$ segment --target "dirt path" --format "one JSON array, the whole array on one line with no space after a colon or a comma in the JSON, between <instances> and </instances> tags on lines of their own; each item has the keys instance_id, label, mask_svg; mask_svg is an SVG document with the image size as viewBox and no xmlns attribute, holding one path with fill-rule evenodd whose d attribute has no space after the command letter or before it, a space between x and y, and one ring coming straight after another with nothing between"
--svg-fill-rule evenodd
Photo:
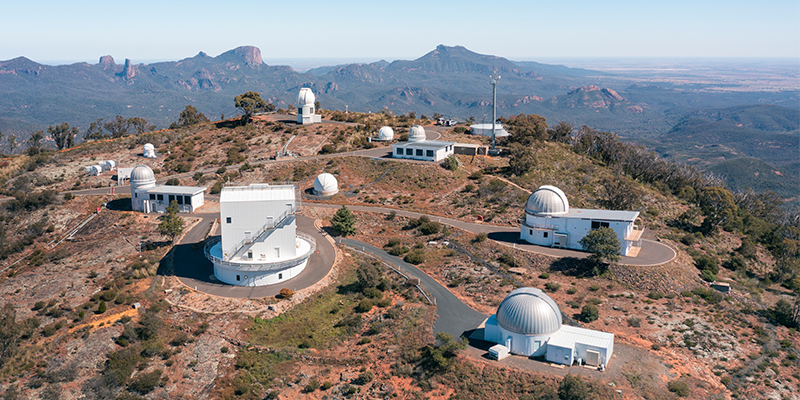
<instances>
[{"instance_id":1,"label":"dirt path","mask_svg":"<svg viewBox=\"0 0 800 400\"><path fill-rule=\"evenodd\" d=\"M140 310L131 308L124 311L109 315L104 316L101 318L77 326L70 329L67 333L72 333L88 326L90 327L90 332L95 330L101 325L109 325L127 316L128 317L133 318L138 315L139 311Z\"/></svg>"}]
</instances>

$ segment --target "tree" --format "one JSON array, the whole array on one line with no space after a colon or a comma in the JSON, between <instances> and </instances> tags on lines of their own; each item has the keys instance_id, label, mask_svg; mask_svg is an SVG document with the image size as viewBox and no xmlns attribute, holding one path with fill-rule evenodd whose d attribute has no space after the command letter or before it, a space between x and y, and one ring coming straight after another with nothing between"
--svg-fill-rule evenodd
<instances>
[{"instance_id":1,"label":"tree","mask_svg":"<svg viewBox=\"0 0 800 400\"><path fill-rule=\"evenodd\" d=\"M545 118L534 114L529 115L521 114L505 122L505 128L509 133L511 141L526 146L530 146L534 143L546 139L548 136Z\"/></svg>"},{"instance_id":2,"label":"tree","mask_svg":"<svg viewBox=\"0 0 800 400\"><path fill-rule=\"evenodd\" d=\"M639 204L641 195L637 186L631 181L624 177L621 170L615 168L617 175L612 178L606 177L601 180L600 201L603 206L612 210L631 210L636 208Z\"/></svg>"},{"instance_id":3,"label":"tree","mask_svg":"<svg viewBox=\"0 0 800 400\"><path fill-rule=\"evenodd\" d=\"M139 117L133 117L128 119L128 123L129 127L133 128L137 134L145 133L146 132L155 130L156 126L149 123L146 119Z\"/></svg>"},{"instance_id":4,"label":"tree","mask_svg":"<svg viewBox=\"0 0 800 400\"><path fill-rule=\"evenodd\" d=\"M85 140L96 140L104 138L105 136L103 129L104 123L102 117L96 121L91 123L87 129L84 135Z\"/></svg>"},{"instance_id":5,"label":"tree","mask_svg":"<svg viewBox=\"0 0 800 400\"><path fill-rule=\"evenodd\" d=\"M453 155L451 155L446 158L443 161L441 165L444 168L451 171L455 171L459 168L459 163L458 158Z\"/></svg>"},{"instance_id":6,"label":"tree","mask_svg":"<svg viewBox=\"0 0 800 400\"><path fill-rule=\"evenodd\" d=\"M15 320L16 316L16 311L11 303L6 303L0 310L0 366L4 365L5 361L12 357L16 349L20 334L20 328L18 324Z\"/></svg>"},{"instance_id":7,"label":"tree","mask_svg":"<svg viewBox=\"0 0 800 400\"><path fill-rule=\"evenodd\" d=\"M572 125L564 121L561 121L553 127L546 130L548 134L550 140L561 143L568 143L571 141L574 128Z\"/></svg>"},{"instance_id":8,"label":"tree","mask_svg":"<svg viewBox=\"0 0 800 400\"><path fill-rule=\"evenodd\" d=\"M98 307L97 313L100 314L104 313L107 311L107 307L105 301L103 300L101 300Z\"/></svg>"},{"instance_id":9,"label":"tree","mask_svg":"<svg viewBox=\"0 0 800 400\"><path fill-rule=\"evenodd\" d=\"M184 226L184 222L182 218L177 215L179 208L176 200L172 200L166 210L166 214L162 216L158 228L159 232L161 235L170 237L173 242L177 236L182 234Z\"/></svg>"},{"instance_id":10,"label":"tree","mask_svg":"<svg viewBox=\"0 0 800 400\"><path fill-rule=\"evenodd\" d=\"M274 111L276 106L266 103L261 97L259 93L251 91L249 91L241 95L235 96L235 107L241 110L243 114L242 119L243 124L250 122L252 115L259 112Z\"/></svg>"},{"instance_id":11,"label":"tree","mask_svg":"<svg viewBox=\"0 0 800 400\"><path fill-rule=\"evenodd\" d=\"M586 385L580 377L568 373L562 380L559 386L558 393L559 400L584 400L588 398L588 391Z\"/></svg>"},{"instance_id":12,"label":"tree","mask_svg":"<svg viewBox=\"0 0 800 400\"><path fill-rule=\"evenodd\" d=\"M180 113L176 127L182 127L189 126L201 123L208 122L208 118L202 113L198 111L195 107L191 105L187 105L185 109Z\"/></svg>"},{"instance_id":13,"label":"tree","mask_svg":"<svg viewBox=\"0 0 800 400\"><path fill-rule=\"evenodd\" d=\"M30 148L35 149L35 153L38 153L38 151L41 145L41 140L43 139L44 135L43 136L43 131L40 130L32 133L29 139Z\"/></svg>"},{"instance_id":14,"label":"tree","mask_svg":"<svg viewBox=\"0 0 800 400\"><path fill-rule=\"evenodd\" d=\"M738 208L735 203L733 196L729 191L723 188L715 186L702 188L698 197L698 204L704 217L702 227L705 232L710 232L715 228L733 219L737 214Z\"/></svg>"},{"instance_id":15,"label":"tree","mask_svg":"<svg viewBox=\"0 0 800 400\"><path fill-rule=\"evenodd\" d=\"M587 258L597 264L605 262L615 262L620 260L620 242L614 230L608 227L601 227L593 231L582 238L579 242L585 250L593 253Z\"/></svg>"},{"instance_id":16,"label":"tree","mask_svg":"<svg viewBox=\"0 0 800 400\"><path fill-rule=\"evenodd\" d=\"M282 288L281 290L280 288L279 294L280 298L287 299L291 299L294 294L294 291L288 288Z\"/></svg>"},{"instance_id":17,"label":"tree","mask_svg":"<svg viewBox=\"0 0 800 400\"><path fill-rule=\"evenodd\" d=\"M343 236L351 235L356 233L355 224L356 220L354 216L350 210L344 204L334 215L331 221L332 227Z\"/></svg>"},{"instance_id":18,"label":"tree","mask_svg":"<svg viewBox=\"0 0 800 400\"><path fill-rule=\"evenodd\" d=\"M130 124L129 120L126 119L119 115L117 115L113 121L103 124L104 129L110 133L112 138L120 138L129 135Z\"/></svg>"},{"instance_id":19,"label":"tree","mask_svg":"<svg viewBox=\"0 0 800 400\"><path fill-rule=\"evenodd\" d=\"M55 142L56 146L60 150L72 147L74 144L74 140L78 133L78 128L74 127L71 128L67 122L65 122L59 125L49 126L47 130Z\"/></svg>"},{"instance_id":20,"label":"tree","mask_svg":"<svg viewBox=\"0 0 800 400\"><path fill-rule=\"evenodd\" d=\"M509 159L509 168L513 174L520 176L524 175L536 166L537 162L535 153L531 147L517 143L512 143L509 147L510 156Z\"/></svg>"}]
</instances>

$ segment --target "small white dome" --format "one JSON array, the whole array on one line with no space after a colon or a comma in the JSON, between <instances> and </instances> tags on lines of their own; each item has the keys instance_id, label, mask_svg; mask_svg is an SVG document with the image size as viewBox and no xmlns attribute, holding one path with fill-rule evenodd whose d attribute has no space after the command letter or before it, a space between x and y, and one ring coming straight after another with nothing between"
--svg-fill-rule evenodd
<instances>
[{"instance_id":1,"label":"small white dome","mask_svg":"<svg viewBox=\"0 0 800 400\"><path fill-rule=\"evenodd\" d=\"M328 173L322 173L315 179L314 184L314 194L322 196L331 196L338 193L338 181L332 174Z\"/></svg>"},{"instance_id":2,"label":"small white dome","mask_svg":"<svg viewBox=\"0 0 800 400\"><path fill-rule=\"evenodd\" d=\"M306 106L314 106L315 100L315 96L310 88L301 88L300 93L299 91L297 103L299 107Z\"/></svg>"},{"instance_id":3,"label":"small white dome","mask_svg":"<svg viewBox=\"0 0 800 400\"><path fill-rule=\"evenodd\" d=\"M527 201L525 211L530 214L541 215L559 215L566 214L569 210L569 204L566 195L557 187L548 185L544 185L530 195Z\"/></svg>"},{"instance_id":4,"label":"small white dome","mask_svg":"<svg viewBox=\"0 0 800 400\"><path fill-rule=\"evenodd\" d=\"M558 331L562 325L562 316L558 306L553 299L539 289L535 288L524 287L515 290L508 294L497 309L496 317L498 325L506 330L525 335L547 335Z\"/></svg>"},{"instance_id":5,"label":"small white dome","mask_svg":"<svg viewBox=\"0 0 800 400\"><path fill-rule=\"evenodd\" d=\"M143 147L143 148L145 151L150 150L155 150L154 145L150 143L146 143Z\"/></svg>"},{"instance_id":6,"label":"small white dome","mask_svg":"<svg viewBox=\"0 0 800 400\"><path fill-rule=\"evenodd\" d=\"M408 142L421 142L426 140L426 136L425 131L423 127L418 125L413 125L410 130L408 136Z\"/></svg>"},{"instance_id":7,"label":"small white dome","mask_svg":"<svg viewBox=\"0 0 800 400\"><path fill-rule=\"evenodd\" d=\"M393 140L394 134L394 132L392 128L387 126L383 126L379 131L378 135L378 139L384 141L388 141Z\"/></svg>"},{"instance_id":8,"label":"small white dome","mask_svg":"<svg viewBox=\"0 0 800 400\"><path fill-rule=\"evenodd\" d=\"M150 143L146 143L143 147L143 156L149 158L155 158L155 149L154 145Z\"/></svg>"},{"instance_id":9,"label":"small white dome","mask_svg":"<svg viewBox=\"0 0 800 400\"><path fill-rule=\"evenodd\" d=\"M132 171L130 175L130 180L132 184L141 183L155 182L155 178L153 170L149 166L143 165L137 165Z\"/></svg>"}]
</instances>

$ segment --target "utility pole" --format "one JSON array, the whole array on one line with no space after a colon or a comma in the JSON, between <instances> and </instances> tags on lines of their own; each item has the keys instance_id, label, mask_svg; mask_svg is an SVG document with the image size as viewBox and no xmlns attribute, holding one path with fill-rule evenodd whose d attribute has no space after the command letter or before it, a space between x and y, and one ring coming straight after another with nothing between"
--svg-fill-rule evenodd
<instances>
[{"instance_id":1,"label":"utility pole","mask_svg":"<svg viewBox=\"0 0 800 400\"><path fill-rule=\"evenodd\" d=\"M495 155L497 154L496 145L496 91L496 87L500 77L495 70L493 74L490 78L490 83L493 87L493 108L492 131L492 139L491 148L490 152Z\"/></svg>"}]
</instances>

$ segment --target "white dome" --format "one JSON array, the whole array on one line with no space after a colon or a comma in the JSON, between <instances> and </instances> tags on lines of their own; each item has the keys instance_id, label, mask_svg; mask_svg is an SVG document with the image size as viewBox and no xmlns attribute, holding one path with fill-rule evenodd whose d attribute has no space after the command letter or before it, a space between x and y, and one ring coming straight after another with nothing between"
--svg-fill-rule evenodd
<instances>
[{"instance_id":1,"label":"white dome","mask_svg":"<svg viewBox=\"0 0 800 400\"><path fill-rule=\"evenodd\" d=\"M426 136L425 131L423 127L418 125L413 125L410 130L408 136L408 142L421 142L426 140Z\"/></svg>"},{"instance_id":2,"label":"white dome","mask_svg":"<svg viewBox=\"0 0 800 400\"><path fill-rule=\"evenodd\" d=\"M503 300L497 310L496 319L499 326L509 331L526 335L547 335L558 331L562 325L562 318L560 310L555 301L539 289L526 287L514 290Z\"/></svg>"},{"instance_id":3,"label":"white dome","mask_svg":"<svg viewBox=\"0 0 800 400\"><path fill-rule=\"evenodd\" d=\"M383 126L379 131L378 135L378 139L384 141L388 141L393 140L394 134L394 132L392 128L387 126Z\"/></svg>"},{"instance_id":4,"label":"white dome","mask_svg":"<svg viewBox=\"0 0 800 400\"><path fill-rule=\"evenodd\" d=\"M142 183L155 182L155 178L153 170L149 166L143 165L137 165L132 171L130 175L130 180L132 184Z\"/></svg>"},{"instance_id":5,"label":"white dome","mask_svg":"<svg viewBox=\"0 0 800 400\"><path fill-rule=\"evenodd\" d=\"M297 103L299 107L306 106L314 106L315 100L315 96L310 88L301 88L300 93L299 91Z\"/></svg>"},{"instance_id":6,"label":"white dome","mask_svg":"<svg viewBox=\"0 0 800 400\"><path fill-rule=\"evenodd\" d=\"M314 184L314 192L316 195L327 196L331 196L338 193L338 181L332 174L328 173L322 173L315 179Z\"/></svg>"},{"instance_id":7,"label":"white dome","mask_svg":"<svg viewBox=\"0 0 800 400\"><path fill-rule=\"evenodd\" d=\"M543 215L559 215L566 214L569 210L569 204L566 195L558 188L554 186L545 185L542 186L529 196L526 205L526 212L530 214Z\"/></svg>"},{"instance_id":8,"label":"white dome","mask_svg":"<svg viewBox=\"0 0 800 400\"><path fill-rule=\"evenodd\" d=\"M143 156L149 158L156 158L154 145L150 143L146 143L143 147Z\"/></svg>"},{"instance_id":9,"label":"white dome","mask_svg":"<svg viewBox=\"0 0 800 400\"><path fill-rule=\"evenodd\" d=\"M150 150L155 150L155 149L154 145L150 143L146 143L143 147L143 148L145 151Z\"/></svg>"}]
</instances>

